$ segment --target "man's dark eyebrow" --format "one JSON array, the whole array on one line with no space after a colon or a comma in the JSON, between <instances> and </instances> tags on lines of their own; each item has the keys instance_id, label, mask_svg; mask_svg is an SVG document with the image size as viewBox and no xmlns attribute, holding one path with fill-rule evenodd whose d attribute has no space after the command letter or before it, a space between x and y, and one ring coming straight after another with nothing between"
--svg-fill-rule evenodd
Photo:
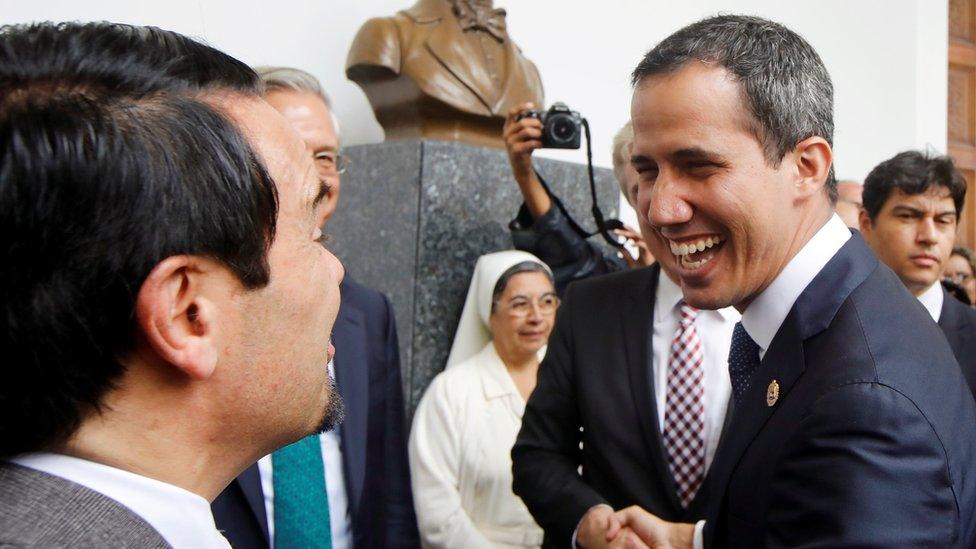
<instances>
[{"instance_id":1,"label":"man's dark eyebrow","mask_svg":"<svg viewBox=\"0 0 976 549\"><path fill-rule=\"evenodd\" d=\"M648 157L643 155L631 155L630 161L632 165L636 165L651 164L652 160Z\"/></svg>"},{"instance_id":2,"label":"man's dark eyebrow","mask_svg":"<svg viewBox=\"0 0 976 549\"><path fill-rule=\"evenodd\" d=\"M722 157L716 153L711 152L697 147L690 147L675 151L670 155L676 159L681 159L685 160L690 159L710 159L718 161L722 161Z\"/></svg>"},{"instance_id":3,"label":"man's dark eyebrow","mask_svg":"<svg viewBox=\"0 0 976 549\"><path fill-rule=\"evenodd\" d=\"M327 180L321 180L319 185L319 189L312 203L313 209L316 208L327 195L331 187Z\"/></svg>"}]
</instances>

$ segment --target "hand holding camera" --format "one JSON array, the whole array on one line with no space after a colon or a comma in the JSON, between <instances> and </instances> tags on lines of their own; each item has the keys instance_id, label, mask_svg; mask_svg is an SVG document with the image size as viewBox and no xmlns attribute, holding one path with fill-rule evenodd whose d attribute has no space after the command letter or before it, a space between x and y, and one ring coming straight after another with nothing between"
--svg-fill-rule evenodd
<instances>
[{"instance_id":1,"label":"hand holding camera","mask_svg":"<svg viewBox=\"0 0 976 549\"><path fill-rule=\"evenodd\" d=\"M546 111L527 110L522 112L517 116L516 121L527 118L534 118L540 121L542 126L541 137L541 148L579 149L581 142L581 132L582 118L579 112L573 111L563 103L556 102Z\"/></svg>"}]
</instances>

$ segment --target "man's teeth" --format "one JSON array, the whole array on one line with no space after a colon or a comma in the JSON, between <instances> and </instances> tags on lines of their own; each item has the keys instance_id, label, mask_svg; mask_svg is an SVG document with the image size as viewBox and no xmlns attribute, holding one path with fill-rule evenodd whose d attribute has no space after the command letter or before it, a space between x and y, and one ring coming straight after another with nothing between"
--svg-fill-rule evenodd
<instances>
[{"instance_id":1,"label":"man's teeth","mask_svg":"<svg viewBox=\"0 0 976 549\"><path fill-rule=\"evenodd\" d=\"M699 240L694 242L684 243L677 243L673 241L670 241L670 247L673 254L680 257L689 255L693 253L699 252L712 247L720 243L725 240L720 235Z\"/></svg>"}]
</instances>

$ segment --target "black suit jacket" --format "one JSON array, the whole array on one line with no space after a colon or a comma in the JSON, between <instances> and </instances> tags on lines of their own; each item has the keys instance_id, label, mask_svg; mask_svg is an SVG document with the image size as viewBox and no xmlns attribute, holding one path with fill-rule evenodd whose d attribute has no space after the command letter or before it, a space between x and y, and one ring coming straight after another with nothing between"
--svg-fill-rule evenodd
<instances>
[{"instance_id":1,"label":"black suit jacket","mask_svg":"<svg viewBox=\"0 0 976 549\"><path fill-rule=\"evenodd\" d=\"M705 538L707 547L947 547L970 548L976 546L976 406L948 345L929 315L888 267L882 265L856 233L804 290L773 339L750 386L736 406L710 471L712 486ZM776 381L778 394L769 387Z\"/></svg>"},{"instance_id":2,"label":"black suit jacket","mask_svg":"<svg viewBox=\"0 0 976 549\"><path fill-rule=\"evenodd\" d=\"M680 506L660 432L654 390L652 333L655 292L660 272L658 265L579 281L570 285L558 314L546 356L539 370L537 387L528 400L520 432L512 452L515 493L520 496L545 532L545 546L569 548L572 534L587 509L604 502L617 509L636 504L669 521L691 521L703 517L707 481L687 511Z\"/></svg>"},{"instance_id":3,"label":"black suit jacket","mask_svg":"<svg viewBox=\"0 0 976 549\"><path fill-rule=\"evenodd\" d=\"M938 323L944 334L960 366L972 392L976 396L976 310L959 301L943 290L944 295L940 318Z\"/></svg>"},{"instance_id":4,"label":"black suit jacket","mask_svg":"<svg viewBox=\"0 0 976 549\"><path fill-rule=\"evenodd\" d=\"M344 476L352 523L353 545L357 548L392 547L418 547L419 543L411 492L404 429L404 408L397 338L393 311L388 299L380 293L356 283L347 275L340 286L341 304L333 332L333 340L336 350L334 361L336 383L346 406L346 418L341 427L341 442ZM212 504L217 525L235 548L265 548L269 547L268 526L257 464L247 468Z\"/></svg>"}]
</instances>

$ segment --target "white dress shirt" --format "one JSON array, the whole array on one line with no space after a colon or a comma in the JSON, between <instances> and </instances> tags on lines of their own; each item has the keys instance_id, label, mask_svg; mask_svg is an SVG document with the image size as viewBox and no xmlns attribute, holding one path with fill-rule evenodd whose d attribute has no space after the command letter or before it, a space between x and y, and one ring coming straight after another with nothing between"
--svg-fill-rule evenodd
<instances>
[{"instance_id":1,"label":"white dress shirt","mask_svg":"<svg viewBox=\"0 0 976 549\"><path fill-rule=\"evenodd\" d=\"M346 490L341 448L340 427L319 435L325 474L325 486L327 491L332 544L333 549L348 549L352 547L351 519ZM274 492L272 459L270 455L259 460L258 465L268 524L270 546L274 548ZM328 368L330 377L335 379L333 362L329 361Z\"/></svg>"},{"instance_id":2,"label":"white dress shirt","mask_svg":"<svg viewBox=\"0 0 976 549\"><path fill-rule=\"evenodd\" d=\"M827 222L800 250L767 288L755 298L743 314L741 321L746 332L760 348L760 357L764 356L777 332L789 313L796 301L810 283L852 236L850 230L837 215L833 214ZM703 549L703 528L706 521L699 521L696 525L694 535L694 549Z\"/></svg>"},{"instance_id":3,"label":"white dress shirt","mask_svg":"<svg viewBox=\"0 0 976 549\"><path fill-rule=\"evenodd\" d=\"M944 299L944 295L941 283L938 281L931 286L918 296L918 299L936 323L939 321L941 316L941 311Z\"/></svg>"},{"instance_id":4,"label":"white dress shirt","mask_svg":"<svg viewBox=\"0 0 976 549\"><path fill-rule=\"evenodd\" d=\"M179 487L127 471L79 458L54 453L31 453L12 458L13 463L60 477L105 495L126 507L156 530L164 540L176 549L230 549L229 543L217 530L208 501L202 497Z\"/></svg>"},{"instance_id":5,"label":"white dress shirt","mask_svg":"<svg viewBox=\"0 0 976 549\"><path fill-rule=\"evenodd\" d=\"M445 370L432 381L415 412L408 446L414 502L423 547L482 549L497 547L539 547L543 540L543 531L534 521L523 502L512 490L512 465L510 453L521 425L525 402L496 352L491 341L477 355Z\"/></svg>"},{"instance_id":6,"label":"white dress shirt","mask_svg":"<svg viewBox=\"0 0 976 549\"><path fill-rule=\"evenodd\" d=\"M695 326L703 347L704 391L705 469L709 468L719 441L731 392L731 387L728 368L728 357L733 329L741 316L733 307L716 310L701 310L695 320ZM653 369L656 405L658 412L658 426L663 435L667 392L667 378L672 344L680 322L680 311L679 304L683 298L680 287L661 271L655 297L652 345L653 349Z\"/></svg>"}]
</instances>

